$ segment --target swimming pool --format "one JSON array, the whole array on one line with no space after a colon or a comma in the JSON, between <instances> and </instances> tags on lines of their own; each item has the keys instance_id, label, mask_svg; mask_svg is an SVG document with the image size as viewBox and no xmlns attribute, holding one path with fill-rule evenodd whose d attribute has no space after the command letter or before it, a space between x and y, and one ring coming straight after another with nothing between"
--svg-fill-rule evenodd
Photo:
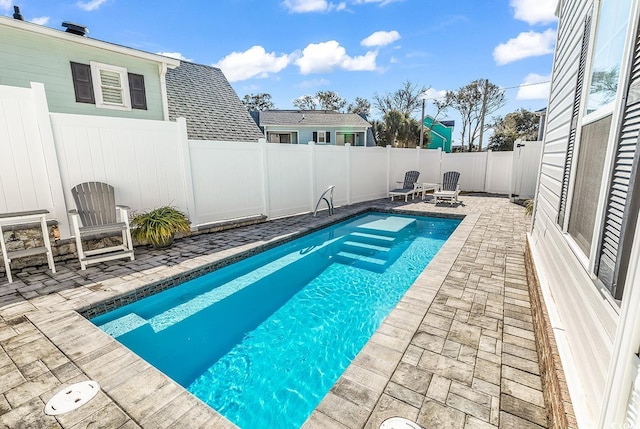
<instances>
[{"instance_id":1,"label":"swimming pool","mask_svg":"<svg viewBox=\"0 0 640 429\"><path fill-rule=\"evenodd\" d=\"M369 213L316 232L93 319L94 323L242 428L298 427L303 423L460 222L456 219L399 216L382 213Z\"/></svg>"}]
</instances>

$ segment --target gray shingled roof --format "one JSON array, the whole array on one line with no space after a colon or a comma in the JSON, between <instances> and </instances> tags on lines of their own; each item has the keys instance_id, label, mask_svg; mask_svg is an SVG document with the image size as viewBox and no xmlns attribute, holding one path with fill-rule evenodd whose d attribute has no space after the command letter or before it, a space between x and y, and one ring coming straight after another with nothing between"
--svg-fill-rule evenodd
<instances>
[{"instance_id":1,"label":"gray shingled roof","mask_svg":"<svg viewBox=\"0 0 640 429\"><path fill-rule=\"evenodd\" d=\"M220 69L208 66L181 61L181 65L177 68L168 70L166 76L169 116L172 121L179 117L184 117L187 121L187 130L189 139L198 140L231 141L255 141L264 137Z\"/></svg>"},{"instance_id":2,"label":"gray shingled roof","mask_svg":"<svg viewBox=\"0 0 640 429\"><path fill-rule=\"evenodd\" d=\"M288 125L305 126L325 126L338 127L343 126L370 127L371 125L364 119L360 115L351 113L340 113L331 111L317 110L268 110L260 112L260 126Z\"/></svg>"}]
</instances>

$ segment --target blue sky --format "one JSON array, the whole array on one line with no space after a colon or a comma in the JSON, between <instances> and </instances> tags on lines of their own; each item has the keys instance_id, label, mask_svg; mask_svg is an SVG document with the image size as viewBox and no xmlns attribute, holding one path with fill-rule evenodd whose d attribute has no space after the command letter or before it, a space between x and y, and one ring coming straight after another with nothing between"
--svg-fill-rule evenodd
<instances>
[{"instance_id":1,"label":"blue sky","mask_svg":"<svg viewBox=\"0 0 640 429\"><path fill-rule=\"evenodd\" d=\"M30 0L0 0L0 13L10 16L14 4L19 6L26 20L59 29L63 20L87 25L90 37L155 53L159 53L221 68L240 97L250 93L270 93L277 109L292 108L292 100L306 94L330 90L351 101L357 96L372 100L373 93L386 94L397 90L405 80L431 88L428 97L437 97L445 90L454 90L476 79L485 78L506 89L508 104L497 113L504 114L522 107L534 110L546 107L549 84L527 85L549 80L556 35L555 0L462 0L448 1L414 0L184 0L180 2L105 0L74 1ZM455 120L455 110L446 115Z\"/></svg>"}]
</instances>

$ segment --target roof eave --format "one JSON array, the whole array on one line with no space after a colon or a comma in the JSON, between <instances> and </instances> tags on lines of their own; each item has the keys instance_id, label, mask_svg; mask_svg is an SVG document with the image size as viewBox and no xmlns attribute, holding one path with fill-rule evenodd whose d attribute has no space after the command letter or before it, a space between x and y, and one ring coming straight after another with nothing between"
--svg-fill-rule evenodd
<instances>
[{"instance_id":1,"label":"roof eave","mask_svg":"<svg viewBox=\"0 0 640 429\"><path fill-rule=\"evenodd\" d=\"M54 29L37 24L6 17L0 17L0 24L9 27L24 31L27 31L59 39L73 43L82 44L93 47L136 57L142 59L167 64L167 67L174 68L180 66L180 60L156 54L146 52L108 42L77 35Z\"/></svg>"}]
</instances>

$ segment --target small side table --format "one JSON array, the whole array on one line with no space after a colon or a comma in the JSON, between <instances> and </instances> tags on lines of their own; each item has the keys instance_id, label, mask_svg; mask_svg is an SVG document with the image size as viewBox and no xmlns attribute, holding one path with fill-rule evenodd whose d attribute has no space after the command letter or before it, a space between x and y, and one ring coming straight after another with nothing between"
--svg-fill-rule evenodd
<instances>
[{"instance_id":1,"label":"small side table","mask_svg":"<svg viewBox=\"0 0 640 429\"><path fill-rule=\"evenodd\" d=\"M42 254L46 253L49 267L54 274L56 272L54 263L48 231L46 220L46 215L49 213L48 210L36 210L32 211L17 212L0 214L0 246L2 251L7 277L10 283L13 281L10 269L10 263L12 259ZM36 221L40 221L44 246L15 251L8 252L4 240L2 228L4 226L25 224Z\"/></svg>"},{"instance_id":2,"label":"small side table","mask_svg":"<svg viewBox=\"0 0 640 429\"><path fill-rule=\"evenodd\" d=\"M426 197L426 191L431 190L436 191L438 187L438 183L422 183L421 185L422 199L424 201Z\"/></svg>"}]
</instances>

